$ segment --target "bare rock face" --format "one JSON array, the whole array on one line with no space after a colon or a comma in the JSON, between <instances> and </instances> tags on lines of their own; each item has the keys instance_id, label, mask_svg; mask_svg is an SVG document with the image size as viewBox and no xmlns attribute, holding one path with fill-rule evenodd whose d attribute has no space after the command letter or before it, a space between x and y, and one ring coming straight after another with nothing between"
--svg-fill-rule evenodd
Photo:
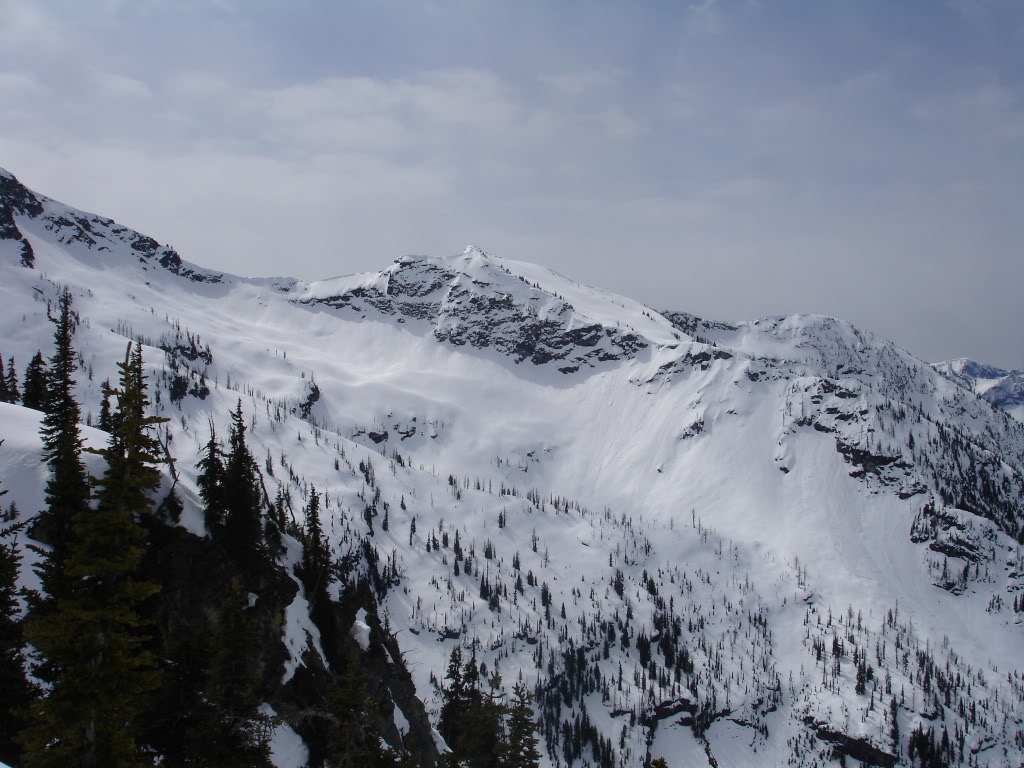
<instances>
[{"instance_id":1,"label":"bare rock face","mask_svg":"<svg viewBox=\"0 0 1024 768\"><path fill-rule=\"evenodd\" d=\"M425 320L437 340L458 347L493 350L517 363L551 364L564 374L595 369L601 365L634 358L649 342L633 332L606 327L578 315L570 304L510 274L499 262L474 249L468 249L461 259L443 261L422 257L404 257L385 270L368 286L361 286L333 296L301 300L301 304L375 314L402 323Z\"/></svg>"},{"instance_id":2,"label":"bare rock face","mask_svg":"<svg viewBox=\"0 0 1024 768\"><path fill-rule=\"evenodd\" d=\"M35 256L31 245L19 229L15 220L15 215L34 217L43 214L43 207L38 198L12 175L0 168L0 240L13 240L20 243L20 264L28 268L34 267Z\"/></svg>"}]
</instances>

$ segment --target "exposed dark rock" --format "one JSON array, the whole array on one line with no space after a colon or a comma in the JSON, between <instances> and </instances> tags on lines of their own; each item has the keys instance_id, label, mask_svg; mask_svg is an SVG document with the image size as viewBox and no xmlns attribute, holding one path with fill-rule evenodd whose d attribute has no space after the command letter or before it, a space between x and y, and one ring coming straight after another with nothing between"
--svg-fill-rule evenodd
<instances>
[{"instance_id":1,"label":"exposed dark rock","mask_svg":"<svg viewBox=\"0 0 1024 768\"><path fill-rule=\"evenodd\" d=\"M159 243L151 237L143 235L139 235L132 243L131 248L146 255L152 255L159 249Z\"/></svg>"},{"instance_id":2,"label":"exposed dark rock","mask_svg":"<svg viewBox=\"0 0 1024 768\"><path fill-rule=\"evenodd\" d=\"M44 209L40 199L23 185L13 176L8 176L0 171L0 212L7 211L9 215L21 215L35 218L43 214Z\"/></svg>"},{"instance_id":3,"label":"exposed dark rock","mask_svg":"<svg viewBox=\"0 0 1024 768\"><path fill-rule=\"evenodd\" d=\"M899 763L899 757L877 747L866 739L852 737L844 733L833 730L823 723L818 723L811 717L807 717L803 720L814 732L818 739L834 745L834 749L838 753L860 761L864 764L891 768Z\"/></svg>"},{"instance_id":4,"label":"exposed dark rock","mask_svg":"<svg viewBox=\"0 0 1024 768\"><path fill-rule=\"evenodd\" d=\"M21 245L20 264L27 268L34 268L35 262L35 256L34 251L29 241L24 236L21 240Z\"/></svg>"},{"instance_id":5,"label":"exposed dark rock","mask_svg":"<svg viewBox=\"0 0 1024 768\"><path fill-rule=\"evenodd\" d=\"M676 328L689 336L693 337L713 331L737 331L737 326L722 322L705 320L689 313L673 311L662 311L662 316L669 320Z\"/></svg>"},{"instance_id":6,"label":"exposed dark rock","mask_svg":"<svg viewBox=\"0 0 1024 768\"><path fill-rule=\"evenodd\" d=\"M0 173L0 240L9 240L20 241L20 265L33 269L35 262L35 255L32 246L17 226L15 215L33 218L43 214L43 206L37 197L13 177Z\"/></svg>"},{"instance_id":7,"label":"exposed dark rock","mask_svg":"<svg viewBox=\"0 0 1024 768\"><path fill-rule=\"evenodd\" d=\"M910 469L911 465L904 460L902 456L897 456L877 454L849 443L838 437L836 443L837 449L848 462L859 468L857 472L851 472L852 477L861 477L869 473L879 475L882 469L891 466L901 469ZM815 422L815 428L821 431L832 431L827 428L823 429Z\"/></svg>"},{"instance_id":8,"label":"exposed dark rock","mask_svg":"<svg viewBox=\"0 0 1024 768\"><path fill-rule=\"evenodd\" d=\"M525 294L518 284L511 291L513 277L494 264L484 267L494 273L494 280L471 279L465 274L422 259L410 257L398 261L385 274L386 284L379 286L359 286L339 295L298 301L308 306L365 312L369 308L387 317L422 320L430 323L435 340L457 347L491 350L506 355L516 364L528 362L538 366L561 361L558 371L571 375L582 369L633 358L649 344L635 333L597 324L573 325L576 318L572 305L532 287Z\"/></svg>"},{"instance_id":9,"label":"exposed dark rock","mask_svg":"<svg viewBox=\"0 0 1024 768\"><path fill-rule=\"evenodd\" d=\"M320 400L321 392L315 382L311 382L309 390L306 397L298 406L298 412L301 419L309 419L313 405Z\"/></svg>"}]
</instances>

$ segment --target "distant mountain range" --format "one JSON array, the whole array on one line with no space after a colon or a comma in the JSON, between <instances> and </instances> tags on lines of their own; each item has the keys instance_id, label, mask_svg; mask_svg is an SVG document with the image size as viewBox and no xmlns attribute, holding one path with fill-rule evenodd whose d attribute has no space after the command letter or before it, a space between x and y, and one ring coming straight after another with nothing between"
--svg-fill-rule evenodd
<instances>
[{"instance_id":1,"label":"distant mountain range","mask_svg":"<svg viewBox=\"0 0 1024 768\"><path fill-rule=\"evenodd\" d=\"M951 361L932 364L935 369L956 381L961 382L974 392L995 406L1008 412L1020 421L1024 421L1024 370L1007 370L979 363L966 358L962 358Z\"/></svg>"}]
</instances>

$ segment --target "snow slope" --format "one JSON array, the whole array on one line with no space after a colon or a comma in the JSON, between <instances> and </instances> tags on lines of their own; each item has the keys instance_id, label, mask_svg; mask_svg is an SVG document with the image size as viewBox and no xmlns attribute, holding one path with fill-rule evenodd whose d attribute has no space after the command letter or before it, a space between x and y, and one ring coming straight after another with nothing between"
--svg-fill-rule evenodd
<instances>
[{"instance_id":1,"label":"snow slope","mask_svg":"<svg viewBox=\"0 0 1024 768\"><path fill-rule=\"evenodd\" d=\"M335 553L358 552L367 537L376 549L384 610L410 664L420 697L437 713L438 689L452 647L461 646L511 685L521 675L539 691L549 764L635 764L649 753L686 765L713 757L719 765L823 765L840 758L907 763L907 736L920 725L962 740L963 764L1019 766L1024 760L1023 614L1013 609L1024 588L1024 426L894 345L832 318L797 315L729 325L649 308L528 263L497 258L473 247L453 257L403 257L379 272L305 284L288 278L248 279L206 271L145 236L30 192L0 171L0 352L23 364L51 344L47 308L66 284L82 319L74 343L81 356L79 395L88 419L129 338L141 339L187 499L183 525L202 533L194 486L196 461L212 418L226 435L227 413L240 399L270 495L287 489L298 513L312 486L324 494L323 523ZM25 516L41 506L35 415L0 405L0 476ZM286 640L296 665L315 630L298 601L289 611ZM282 730L282 766L302 749ZM857 666L873 668L863 694L856 691ZM587 748L577 755L563 723ZM894 697L898 750L892 739Z\"/></svg>"}]
</instances>

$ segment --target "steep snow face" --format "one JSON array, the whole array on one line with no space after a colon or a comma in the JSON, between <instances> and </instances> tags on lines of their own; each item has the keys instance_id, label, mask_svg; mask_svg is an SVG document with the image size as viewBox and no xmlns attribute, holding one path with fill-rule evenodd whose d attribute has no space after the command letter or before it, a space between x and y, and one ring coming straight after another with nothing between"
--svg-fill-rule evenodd
<instances>
[{"instance_id":1,"label":"steep snow face","mask_svg":"<svg viewBox=\"0 0 1024 768\"><path fill-rule=\"evenodd\" d=\"M371 543L383 607L411 663L419 694L436 713L440 699L430 676L442 679L450 651L458 645L512 685L520 673L540 691L549 764L567 763L563 722L599 751L633 764L647 755L715 757L720 765L826 764L842 755L883 765L907 760L907 737L921 725L964 735L964 759L992 765L1020 766L1024 688L1020 660L1024 560L1018 543L1024 500L1024 426L887 341L832 318L803 315L718 324L683 313L659 312L528 263L495 258L474 247L452 257L403 257L381 272L305 284L291 279L243 279L162 261L169 249L138 234L26 191L2 202L22 239L0 242L0 351L23 364L51 344L46 305L68 284L81 319L74 343L82 358L78 392L88 418L129 337L143 340L158 412L173 419L166 427L187 505L182 524L201 534L194 469L211 418L225 435L227 414L240 399L270 496L287 491L298 515L310 485L324 493L323 526L338 557ZM35 465L34 421L11 406L0 414L13 436L0 450L0 480ZM289 627L309 627L302 600L289 609ZM22 488L17 503L27 516L42 503ZM35 270L20 261L22 240L33 250Z\"/></svg>"},{"instance_id":2,"label":"steep snow face","mask_svg":"<svg viewBox=\"0 0 1024 768\"><path fill-rule=\"evenodd\" d=\"M966 358L961 358L953 361L933 364L933 368L951 379L960 383L996 407L1005 411L1018 420L1024 422L1024 370L1007 370L988 365L981 364Z\"/></svg>"},{"instance_id":3,"label":"steep snow face","mask_svg":"<svg viewBox=\"0 0 1024 768\"><path fill-rule=\"evenodd\" d=\"M1021 478L1024 473L1024 428L985 401L970 395L894 344L833 318L808 315L770 318L739 324L708 323L688 315L666 313L680 328L715 346L711 354L721 359L730 354L751 359L750 378L781 378L790 382L780 404L784 420L791 420L785 431L806 426L836 435L836 447L866 480L882 482L908 497L928 490L949 504L961 506L998 522L1008 534L1019 537L1024 513ZM945 434L950 427L956 436Z\"/></svg>"}]
</instances>

